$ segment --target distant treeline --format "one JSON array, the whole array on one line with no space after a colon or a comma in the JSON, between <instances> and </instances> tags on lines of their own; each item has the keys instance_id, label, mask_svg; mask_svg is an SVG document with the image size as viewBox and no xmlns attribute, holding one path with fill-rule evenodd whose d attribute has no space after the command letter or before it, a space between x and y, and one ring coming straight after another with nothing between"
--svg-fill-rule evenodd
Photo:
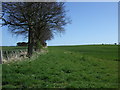
<instances>
[{"instance_id":1,"label":"distant treeline","mask_svg":"<svg viewBox=\"0 0 120 90\"><path fill-rule=\"evenodd\" d=\"M19 42L18 41L17 46L28 46L28 43L26 42Z\"/></svg>"}]
</instances>

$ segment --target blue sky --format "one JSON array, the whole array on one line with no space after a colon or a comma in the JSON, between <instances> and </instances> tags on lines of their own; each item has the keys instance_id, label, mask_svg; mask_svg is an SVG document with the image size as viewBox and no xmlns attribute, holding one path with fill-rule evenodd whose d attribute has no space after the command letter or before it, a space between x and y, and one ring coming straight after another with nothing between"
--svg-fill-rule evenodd
<instances>
[{"instance_id":1,"label":"blue sky","mask_svg":"<svg viewBox=\"0 0 120 90\"><path fill-rule=\"evenodd\" d=\"M65 29L66 30L64 34L58 35L60 34L55 35L54 39L47 42L49 46L60 45L75 45L92 44L97 44L106 43L108 44L118 42L118 3L116 2L68 2L64 5L66 5L66 9L70 11L66 14L71 18L72 22L72 23L66 26ZM17 42L21 42L26 41L28 40L22 37L24 36L15 36L13 35L9 32L7 27L3 27L2 32L2 45L5 46L12 46L16 45Z\"/></svg>"}]
</instances>

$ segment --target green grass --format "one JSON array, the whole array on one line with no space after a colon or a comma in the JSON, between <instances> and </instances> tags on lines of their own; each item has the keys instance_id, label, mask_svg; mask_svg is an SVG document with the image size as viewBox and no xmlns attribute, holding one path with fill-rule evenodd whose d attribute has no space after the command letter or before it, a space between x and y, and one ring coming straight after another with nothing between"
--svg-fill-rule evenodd
<instances>
[{"instance_id":1,"label":"green grass","mask_svg":"<svg viewBox=\"0 0 120 90\"><path fill-rule=\"evenodd\" d=\"M0 63L0 89L2 89L2 65Z\"/></svg>"},{"instance_id":2,"label":"green grass","mask_svg":"<svg viewBox=\"0 0 120 90\"><path fill-rule=\"evenodd\" d=\"M115 60L119 59L117 57L118 52L117 50L118 46L110 45L85 45L81 46L58 46L48 47L49 52L43 55L41 55L37 58L33 60L26 60L15 62L14 62L7 64L3 64L2 68L3 68L2 78L3 82L3 88L117 88L118 86L118 61Z\"/></svg>"},{"instance_id":3,"label":"green grass","mask_svg":"<svg viewBox=\"0 0 120 90\"><path fill-rule=\"evenodd\" d=\"M82 45L78 46L62 46L62 49L67 50L65 51L77 52L83 55L97 57L98 58L105 59L114 60L118 58L118 46L116 45L117 46L113 45ZM55 48L54 46L53 48Z\"/></svg>"},{"instance_id":4,"label":"green grass","mask_svg":"<svg viewBox=\"0 0 120 90\"><path fill-rule=\"evenodd\" d=\"M27 47L23 46L2 46L2 50L4 51L13 50L20 50L27 49Z\"/></svg>"}]
</instances>

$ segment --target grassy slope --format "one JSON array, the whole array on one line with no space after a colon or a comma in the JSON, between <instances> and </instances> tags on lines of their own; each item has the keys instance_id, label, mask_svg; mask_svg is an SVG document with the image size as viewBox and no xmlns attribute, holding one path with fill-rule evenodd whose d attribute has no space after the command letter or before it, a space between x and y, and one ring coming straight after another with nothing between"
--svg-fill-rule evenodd
<instances>
[{"instance_id":1,"label":"grassy slope","mask_svg":"<svg viewBox=\"0 0 120 90\"><path fill-rule=\"evenodd\" d=\"M117 46L62 46L60 47L49 47L49 53L39 56L37 59L33 60L29 60L7 64L3 64L3 88L7 88L5 87L12 88L28 88L26 87L33 88L55 88L53 87L62 88L72 87L75 88L91 88L89 87L96 88L113 88L117 87L117 83L118 77L117 79L118 73L118 61L114 60L117 59Z\"/></svg>"}]
</instances>

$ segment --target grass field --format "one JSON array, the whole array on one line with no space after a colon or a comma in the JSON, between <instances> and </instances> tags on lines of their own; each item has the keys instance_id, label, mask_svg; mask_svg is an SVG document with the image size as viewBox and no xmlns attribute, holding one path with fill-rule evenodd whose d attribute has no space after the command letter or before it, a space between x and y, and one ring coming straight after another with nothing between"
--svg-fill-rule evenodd
<instances>
[{"instance_id":1,"label":"grass field","mask_svg":"<svg viewBox=\"0 0 120 90\"><path fill-rule=\"evenodd\" d=\"M3 52L5 49L5 51L10 50L20 50L27 49L27 47L21 46L23 47L17 46L3 46L2 48ZM1 48L1 47L0 46L0 48Z\"/></svg>"},{"instance_id":2,"label":"grass field","mask_svg":"<svg viewBox=\"0 0 120 90\"><path fill-rule=\"evenodd\" d=\"M52 46L47 48L49 52L43 55L38 55L40 56L33 60L25 60L2 65L3 72L2 75L3 84L3 88L117 88L118 86L118 46L112 45L83 45L79 46Z\"/></svg>"}]
</instances>

